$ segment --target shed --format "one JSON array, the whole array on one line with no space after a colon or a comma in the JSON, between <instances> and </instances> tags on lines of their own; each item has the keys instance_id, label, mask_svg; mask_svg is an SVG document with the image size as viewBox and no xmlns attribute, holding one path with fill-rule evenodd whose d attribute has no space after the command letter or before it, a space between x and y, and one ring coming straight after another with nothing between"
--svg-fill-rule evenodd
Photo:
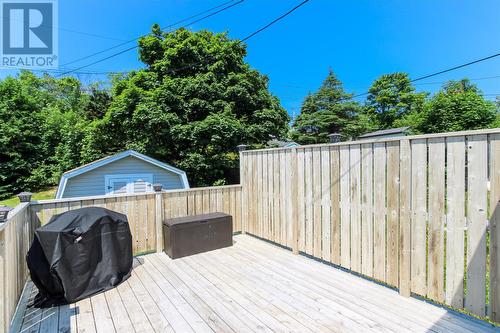
<instances>
[{"instance_id":1,"label":"shed","mask_svg":"<svg viewBox=\"0 0 500 333\"><path fill-rule=\"evenodd\" d=\"M128 150L117 154L103 158L64 173L60 180L56 195L56 199L77 197L96 196L111 194L136 193L149 192L153 191L153 184L162 184L163 189L185 189L190 187L185 172L170 165L147 156L132 150Z\"/></svg>"}]
</instances>

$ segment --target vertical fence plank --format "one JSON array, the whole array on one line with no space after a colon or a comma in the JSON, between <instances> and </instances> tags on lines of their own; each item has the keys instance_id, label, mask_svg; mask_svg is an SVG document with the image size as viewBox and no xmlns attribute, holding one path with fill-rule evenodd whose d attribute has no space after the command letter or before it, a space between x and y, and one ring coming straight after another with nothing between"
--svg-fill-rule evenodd
<instances>
[{"instance_id":1,"label":"vertical fence plank","mask_svg":"<svg viewBox=\"0 0 500 333\"><path fill-rule=\"evenodd\" d=\"M387 283L398 287L399 281L399 206L399 174L400 170L399 165L400 160L399 147L399 142L388 142L387 145L387 242Z\"/></svg>"},{"instance_id":2,"label":"vertical fence plank","mask_svg":"<svg viewBox=\"0 0 500 333\"><path fill-rule=\"evenodd\" d=\"M402 139L400 145L400 208L399 249L399 290L400 294L406 297L409 297L411 293L411 288L410 284L411 278L411 215L410 211L411 207L411 149L409 140Z\"/></svg>"},{"instance_id":3,"label":"vertical fence plank","mask_svg":"<svg viewBox=\"0 0 500 333\"><path fill-rule=\"evenodd\" d=\"M321 195L322 237L322 259L329 262L331 261L331 188L332 184L330 176L330 165L331 161L330 152L328 147L321 147L321 186L322 190Z\"/></svg>"},{"instance_id":4,"label":"vertical fence plank","mask_svg":"<svg viewBox=\"0 0 500 333\"><path fill-rule=\"evenodd\" d=\"M313 255L313 196L312 161L312 149L305 149L305 164L304 168L305 176L305 207L305 217L306 215L305 224L305 252L310 255Z\"/></svg>"},{"instance_id":5,"label":"vertical fence plank","mask_svg":"<svg viewBox=\"0 0 500 333\"><path fill-rule=\"evenodd\" d=\"M374 143L374 190L376 194L374 197L374 278L375 278L381 281L386 281L386 184L385 180L386 176L386 150L385 143Z\"/></svg>"},{"instance_id":6,"label":"vertical fence plank","mask_svg":"<svg viewBox=\"0 0 500 333\"><path fill-rule=\"evenodd\" d=\"M362 180L361 214L362 224L362 272L364 275L371 276L373 275L373 191L373 149L372 144L362 144L361 158Z\"/></svg>"},{"instance_id":7,"label":"vertical fence plank","mask_svg":"<svg viewBox=\"0 0 500 333\"><path fill-rule=\"evenodd\" d=\"M429 150L429 169L428 173L429 181L429 205L428 209L429 213L428 250L428 261L427 296L440 302L444 302L444 235L443 231L444 227L444 211L445 163L445 153L444 138L433 138L428 140Z\"/></svg>"},{"instance_id":8,"label":"vertical fence plank","mask_svg":"<svg viewBox=\"0 0 500 333\"><path fill-rule=\"evenodd\" d=\"M321 157L321 153L320 148L313 148L313 162L312 166L313 180L313 253L316 258L321 258L322 254L322 225L321 210L322 194Z\"/></svg>"},{"instance_id":9,"label":"vertical fence plank","mask_svg":"<svg viewBox=\"0 0 500 333\"><path fill-rule=\"evenodd\" d=\"M297 209L297 214L299 231L298 240L298 247L299 251L305 251L306 248L305 243L305 233L306 229L305 222L305 189L304 185L305 181L305 170L304 166L305 162L305 151L302 149L296 149L296 154L297 186L297 197L296 201Z\"/></svg>"},{"instance_id":10,"label":"vertical fence plank","mask_svg":"<svg viewBox=\"0 0 500 333\"><path fill-rule=\"evenodd\" d=\"M493 321L500 322L500 134L494 134L490 136L490 157L491 164L490 168L491 172L490 181L490 223L491 229L490 233L491 237L490 244L490 296L491 318Z\"/></svg>"},{"instance_id":11,"label":"vertical fence plank","mask_svg":"<svg viewBox=\"0 0 500 333\"><path fill-rule=\"evenodd\" d=\"M412 179L412 213L411 236L412 253L411 260L411 288L412 292L425 296L427 294L426 271L427 258L426 253L427 245L427 142L425 138L411 141Z\"/></svg>"},{"instance_id":12,"label":"vertical fence plank","mask_svg":"<svg viewBox=\"0 0 500 333\"><path fill-rule=\"evenodd\" d=\"M273 180L274 184L273 189L274 187L273 200L273 218L274 226L275 242L281 244L285 243L282 238L282 231L283 229L281 223L281 210L280 201L281 197L280 192L281 194L280 181L280 174L283 170L280 165L280 151L276 151L273 155L274 161L273 160L274 170L274 176Z\"/></svg>"},{"instance_id":13,"label":"vertical fence plank","mask_svg":"<svg viewBox=\"0 0 500 333\"><path fill-rule=\"evenodd\" d=\"M292 225L291 235L291 247L294 254L298 254L300 249L300 213L299 215L300 208L301 198L298 193L299 192L300 182L301 177L300 177L298 169L298 153L296 148L292 148L291 153L287 154L287 164L290 165L290 173L286 175L289 177L286 182L290 184L289 190L290 188L291 195L289 198L287 195L287 208L289 206L290 216L285 220Z\"/></svg>"},{"instance_id":14,"label":"vertical fence plank","mask_svg":"<svg viewBox=\"0 0 500 333\"><path fill-rule=\"evenodd\" d=\"M361 169L360 165L361 163L360 159L361 155L360 150L360 145L350 145L349 150L350 155L349 159L350 191L350 206L351 240L351 270L361 273L361 256L362 248L361 241L362 243L361 226L361 207L360 203L361 199Z\"/></svg>"},{"instance_id":15,"label":"vertical fence plank","mask_svg":"<svg viewBox=\"0 0 500 333\"><path fill-rule=\"evenodd\" d=\"M339 265L341 256L341 242L340 235L341 231L340 210L340 173L339 150L338 146L334 147L330 147L330 170L331 178L330 182L331 192L331 259L332 263Z\"/></svg>"},{"instance_id":16,"label":"vertical fence plank","mask_svg":"<svg viewBox=\"0 0 500 333\"><path fill-rule=\"evenodd\" d=\"M446 205L447 209L446 228L446 280L445 303L457 308L463 308L463 294L464 290L463 286L464 270L464 237L465 215L465 137L453 137L447 139L447 171L446 192L447 196Z\"/></svg>"},{"instance_id":17,"label":"vertical fence plank","mask_svg":"<svg viewBox=\"0 0 500 333\"><path fill-rule=\"evenodd\" d=\"M486 226L487 196L487 139L486 135L468 136L468 184L467 207L468 218L467 222L467 293L465 303L468 310L478 315L485 316L485 305L486 297L485 293L486 269Z\"/></svg>"},{"instance_id":18,"label":"vertical fence plank","mask_svg":"<svg viewBox=\"0 0 500 333\"><path fill-rule=\"evenodd\" d=\"M340 203L341 211L341 265L346 268L351 268L351 245L350 222L350 181L349 146L340 146L340 195L341 205Z\"/></svg>"}]
</instances>

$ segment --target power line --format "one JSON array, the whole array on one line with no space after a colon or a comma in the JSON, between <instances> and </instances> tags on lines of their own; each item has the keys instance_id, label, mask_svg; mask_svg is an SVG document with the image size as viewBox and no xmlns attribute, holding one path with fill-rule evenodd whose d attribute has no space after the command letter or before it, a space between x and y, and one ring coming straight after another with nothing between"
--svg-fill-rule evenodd
<instances>
[{"instance_id":1,"label":"power line","mask_svg":"<svg viewBox=\"0 0 500 333\"><path fill-rule=\"evenodd\" d=\"M410 80L411 83L422 80L432 77L458 69L462 68L481 62L492 59L496 57L500 56L500 52L492 55L475 60L456 66L443 70L433 73L419 77ZM352 97L353 98L361 97L369 94L369 92L364 92L366 93L359 94Z\"/></svg>"},{"instance_id":2,"label":"power line","mask_svg":"<svg viewBox=\"0 0 500 333\"><path fill-rule=\"evenodd\" d=\"M277 22L289 15L296 10L311 0L306 0L304 1L303 1L299 4L291 9L287 12L281 15L277 18L272 21L261 28L257 30L241 40L240 42L243 42L253 37L259 33L265 30Z\"/></svg>"},{"instance_id":3,"label":"power line","mask_svg":"<svg viewBox=\"0 0 500 333\"><path fill-rule=\"evenodd\" d=\"M134 49L138 48L138 44L134 46L126 49L101 59L95 61L86 65L81 66L73 70L67 71L62 73L58 75L58 77L69 74L94 65L110 59L127 52ZM183 28L199 22L217 14L224 11L229 9L243 2L245 0L239 0L239 1L227 6L212 13L206 15L183 26L181 27Z\"/></svg>"},{"instance_id":4,"label":"power line","mask_svg":"<svg viewBox=\"0 0 500 333\"><path fill-rule=\"evenodd\" d=\"M299 4L280 16L264 26L253 32L244 38L240 40L239 40L235 43L238 45L246 41L275 24L277 22L289 15L300 7L306 3L310 1L311 0L304 0ZM168 70L167 73L174 73L178 71L191 68L207 62L205 61L198 61L185 66L173 69ZM216 58L212 57L213 58L209 60L213 60Z\"/></svg>"},{"instance_id":5,"label":"power line","mask_svg":"<svg viewBox=\"0 0 500 333\"><path fill-rule=\"evenodd\" d=\"M120 47L136 41L143 37L150 35L152 33L148 33L126 41L122 43L116 45L94 53L89 55L78 58L62 65L62 66L66 66L84 60ZM164 30L169 29L175 26L202 15L226 5L237 0L231 0L223 3L219 5L186 18L173 23L161 29Z\"/></svg>"}]
</instances>

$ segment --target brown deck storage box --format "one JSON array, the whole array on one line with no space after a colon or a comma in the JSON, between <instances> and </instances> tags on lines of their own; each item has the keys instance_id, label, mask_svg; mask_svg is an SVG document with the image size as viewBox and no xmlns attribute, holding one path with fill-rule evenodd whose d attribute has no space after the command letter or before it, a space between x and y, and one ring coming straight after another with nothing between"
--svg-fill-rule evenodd
<instances>
[{"instance_id":1,"label":"brown deck storage box","mask_svg":"<svg viewBox=\"0 0 500 333\"><path fill-rule=\"evenodd\" d=\"M200 215L170 219L165 220L163 224L164 247L164 251L173 259L213 250L225 247L231 246L233 230L232 221L232 216L222 213L212 213Z\"/></svg>"}]
</instances>

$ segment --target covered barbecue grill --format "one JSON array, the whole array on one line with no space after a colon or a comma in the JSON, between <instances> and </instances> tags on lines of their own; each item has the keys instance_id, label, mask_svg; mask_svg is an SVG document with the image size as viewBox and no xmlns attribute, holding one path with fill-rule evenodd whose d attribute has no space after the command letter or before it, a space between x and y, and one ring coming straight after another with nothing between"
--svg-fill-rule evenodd
<instances>
[{"instance_id":1,"label":"covered barbecue grill","mask_svg":"<svg viewBox=\"0 0 500 333\"><path fill-rule=\"evenodd\" d=\"M35 236L27 256L27 262L31 277L39 292L35 299L34 306L43 307L71 303L85 298L92 295L112 288L129 278L132 267L132 239L126 215L98 207L90 207L70 211L52 217L48 224L39 228L35 232Z\"/></svg>"}]
</instances>

